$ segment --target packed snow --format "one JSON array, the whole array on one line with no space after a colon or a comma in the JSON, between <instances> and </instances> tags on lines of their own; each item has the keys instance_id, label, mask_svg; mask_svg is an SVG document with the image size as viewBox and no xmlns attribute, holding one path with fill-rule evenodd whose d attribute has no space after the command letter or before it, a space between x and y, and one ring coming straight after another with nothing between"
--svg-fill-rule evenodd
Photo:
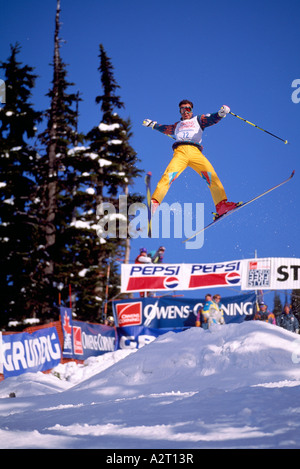
<instances>
[{"instance_id":1,"label":"packed snow","mask_svg":"<svg viewBox=\"0 0 300 469\"><path fill-rule=\"evenodd\" d=\"M168 332L138 350L121 350L88 359L83 365L72 363L60 365L49 374L27 374L1 381L0 389L0 448L69 448L144 449L251 448L300 448L300 336L276 326L256 321L240 323L212 327L208 332L200 328L191 328L183 332Z\"/></svg>"}]
</instances>

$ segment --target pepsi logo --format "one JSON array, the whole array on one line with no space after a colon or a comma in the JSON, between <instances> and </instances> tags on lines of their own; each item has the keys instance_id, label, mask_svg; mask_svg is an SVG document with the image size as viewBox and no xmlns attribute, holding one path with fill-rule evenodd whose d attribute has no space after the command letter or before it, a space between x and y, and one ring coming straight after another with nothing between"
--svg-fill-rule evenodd
<instances>
[{"instance_id":1,"label":"pepsi logo","mask_svg":"<svg viewBox=\"0 0 300 469\"><path fill-rule=\"evenodd\" d=\"M167 289L172 289L176 288L179 284L179 282L178 277L172 276L170 277L166 277L164 280L164 287Z\"/></svg>"},{"instance_id":2,"label":"pepsi logo","mask_svg":"<svg viewBox=\"0 0 300 469\"><path fill-rule=\"evenodd\" d=\"M226 279L226 283L231 285L235 285L239 283L240 281L240 274L235 272L230 272L232 273L228 273L225 278Z\"/></svg>"}]
</instances>

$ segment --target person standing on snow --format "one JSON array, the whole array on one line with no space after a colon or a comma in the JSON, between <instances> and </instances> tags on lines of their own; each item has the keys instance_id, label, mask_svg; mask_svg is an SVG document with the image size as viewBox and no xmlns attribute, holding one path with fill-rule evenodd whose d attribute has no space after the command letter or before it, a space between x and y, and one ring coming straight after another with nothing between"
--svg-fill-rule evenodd
<instances>
[{"instance_id":1,"label":"person standing on snow","mask_svg":"<svg viewBox=\"0 0 300 469\"><path fill-rule=\"evenodd\" d=\"M204 329L208 329L209 325L209 311L210 307L213 303L211 294L206 294L205 297L204 307L202 303L199 304L199 305L197 314L195 322L195 327L201 327Z\"/></svg>"},{"instance_id":2,"label":"person standing on snow","mask_svg":"<svg viewBox=\"0 0 300 469\"><path fill-rule=\"evenodd\" d=\"M268 306L264 303L260 303L259 306L259 310L255 313L254 320L258 320L266 322L272 324L276 325L276 321L275 316L273 313L268 310Z\"/></svg>"},{"instance_id":3,"label":"person standing on snow","mask_svg":"<svg viewBox=\"0 0 300 469\"><path fill-rule=\"evenodd\" d=\"M209 308L209 327L213 324L225 324L223 309L223 306L220 302L221 298L221 296L217 294L215 295L214 295Z\"/></svg>"},{"instance_id":4,"label":"person standing on snow","mask_svg":"<svg viewBox=\"0 0 300 469\"><path fill-rule=\"evenodd\" d=\"M176 141L173 145L174 154L162 177L158 183L151 200L151 207L152 215L165 197L172 183L188 166L195 170L208 184L216 209L215 219L236 208L239 204L232 202L228 202L224 188L213 167L206 157L202 153L203 148L201 144L204 129L219 122L223 118L230 112L230 108L224 104L217 113L202 115L193 116L193 103L188 100L182 100L179 104L179 108L181 116L181 120L172 125L160 125L155 121L148 119L143 120L143 125L159 131L170 136L174 137Z\"/></svg>"},{"instance_id":5,"label":"person standing on snow","mask_svg":"<svg viewBox=\"0 0 300 469\"><path fill-rule=\"evenodd\" d=\"M290 307L287 303L284 307L283 313L281 315L279 319L279 326L282 327L287 330L292 332L299 333L299 323L296 317L290 309Z\"/></svg>"}]
</instances>

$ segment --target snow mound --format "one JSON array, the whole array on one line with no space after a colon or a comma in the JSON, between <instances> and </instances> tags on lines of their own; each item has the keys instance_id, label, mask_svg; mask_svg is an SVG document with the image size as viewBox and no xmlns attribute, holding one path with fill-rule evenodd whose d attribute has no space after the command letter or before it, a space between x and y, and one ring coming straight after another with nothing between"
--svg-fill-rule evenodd
<instances>
[{"instance_id":1,"label":"snow mound","mask_svg":"<svg viewBox=\"0 0 300 469\"><path fill-rule=\"evenodd\" d=\"M208 332L196 327L179 333L169 332L139 350L118 351L95 358L82 366L72 364L67 367L60 365L53 375L42 375L52 383L47 390L40 376L36 375L36 388L41 382L45 387L45 394L36 395L33 385L26 396L13 399L1 399L0 404L0 448L9 448L217 448L295 448L300 446L299 394L300 386L300 337L270 324L250 321L245 323L213 327ZM0 384L0 394L4 385L6 394L15 390L14 386L9 387L9 379ZM18 378L20 383L24 383L26 374ZM54 383L55 379L62 384L55 389Z\"/></svg>"},{"instance_id":2,"label":"snow mound","mask_svg":"<svg viewBox=\"0 0 300 469\"><path fill-rule=\"evenodd\" d=\"M206 388L219 388L226 391L244 386L263 385L270 382L289 380L300 384L300 366L294 363L297 359L297 348L300 356L300 338L294 334L268 324L260 322L249 321L242 324L231 324L224 326L214 326L208 332L200 328L192 328L180 333L169 332L145 347L139 350L137 355L130 356L125 360L117 364L113 368L101 373L73 388L73 392L91 392L93 396L100 395L109 397L134 396L141 393L146 387L147 393L200 391Z\"/></svg>"}]
</instances>

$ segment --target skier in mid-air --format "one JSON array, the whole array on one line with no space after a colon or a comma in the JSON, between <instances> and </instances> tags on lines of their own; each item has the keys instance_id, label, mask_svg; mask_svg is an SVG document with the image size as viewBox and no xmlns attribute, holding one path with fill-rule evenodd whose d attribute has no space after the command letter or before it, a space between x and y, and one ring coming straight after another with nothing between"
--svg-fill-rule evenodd
<instances>
[{"instance_id":1,"label":"skier in mid-air","mask_svg":"<svg viewBox=\"0 0 300 469\"><path fill-rule=\"evenodd\" d=\"M172 159L167 167L154 192L151 199L151 209L152 215L163 200L169 189L171 184L188 166L195 170L208 184L216 209L215 219L236 208L240 203L228 202L224 188L213 167L206 157L202 153L203 148L201 144L204 129L219 122L223 118L230 112L230 108L224 104L217 113L193 116L193 103L188 100L182 100L179 104L179 108L181 116L181 120L172 125L160 125L155 121L148 119L143 120L143 125L159 131L174 138L175 142L173 145L174 154Z\"/></svg>"}]
</instances>

